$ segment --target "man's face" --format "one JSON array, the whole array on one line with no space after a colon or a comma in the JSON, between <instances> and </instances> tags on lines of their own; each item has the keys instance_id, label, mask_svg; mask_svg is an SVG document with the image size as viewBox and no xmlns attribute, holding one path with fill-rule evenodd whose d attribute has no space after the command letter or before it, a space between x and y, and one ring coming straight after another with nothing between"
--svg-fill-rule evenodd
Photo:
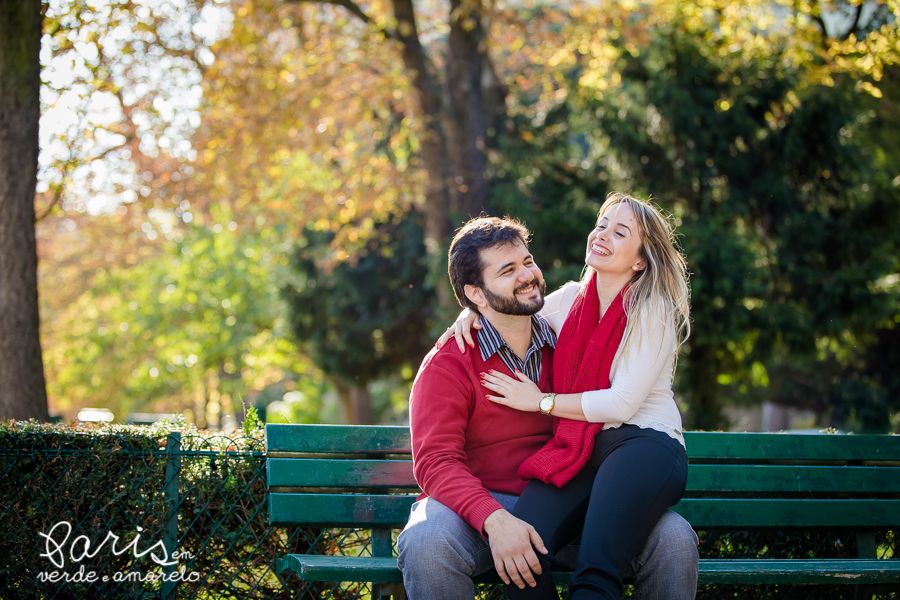
<instances>
[{"instance_id":1,"label":"man's face","mask_svg":"<svg viewBox=\"0 0 900 600\"><path fill-rule=\"evenodd\" d=\"M543 309L546 284L541 271L524 245L519 243L497 246L480 252L485 265L482 274L484 285L481 289L485 300L490 308L501 314L517 316L530 316Z\"/></svg>"}]
</instances>

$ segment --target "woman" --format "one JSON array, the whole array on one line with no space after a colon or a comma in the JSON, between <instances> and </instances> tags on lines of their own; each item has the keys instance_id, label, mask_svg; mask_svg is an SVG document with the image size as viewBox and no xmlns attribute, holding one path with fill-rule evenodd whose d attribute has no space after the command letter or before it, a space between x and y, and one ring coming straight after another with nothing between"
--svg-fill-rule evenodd
<instances>
[{"instance_id":1,"label":"woman","mask_svg":"<svg viewBox=\"0 0 900 600\"><path fill-rule=\"evenodd\" d=\"M553 373L555 394L544 394L521 373L517 380L498 372L484 373L483 381L492 401L523 411L542 411L554 417L554 436L545 447L521 465L519 475L531 481L515 506L514 515L534 525L549 551L548 559L579 535L583 537L570 587L571 599L620 598L631 564L665 510L680 500L686 483L687 461L681 429L681 418L671 389L677 350L689 333L689 308L686 264L673 241L673 232L665 218L650 205L625 194L610 194L587 241L585 276L580 284L570 284L547 297L542 314L558 334ZM510 598L557 598L546 568L536 588L509 588ZM458 342L476 318L463 312L455 327Z\"/></svg>"}]
</instances>

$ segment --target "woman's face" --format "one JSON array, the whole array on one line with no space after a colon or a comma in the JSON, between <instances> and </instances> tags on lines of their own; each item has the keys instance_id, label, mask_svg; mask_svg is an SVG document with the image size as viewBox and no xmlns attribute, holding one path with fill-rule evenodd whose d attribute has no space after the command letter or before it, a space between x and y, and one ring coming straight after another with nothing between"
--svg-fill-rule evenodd
<instances>
[{"instance_id":1,"label":"woman's face","mask_svg":"<svg viewBox=\"0 0 900 600\"><path fill-rule=\"evenodd\" d=\"M633 274L646 267L640 253L642 243L640 230L632 209L628 203L622 202L614 205L600 218L597 225L590 233L587 242L586 264L601 273L615 275Z\"/></svg>"}]
</instances>

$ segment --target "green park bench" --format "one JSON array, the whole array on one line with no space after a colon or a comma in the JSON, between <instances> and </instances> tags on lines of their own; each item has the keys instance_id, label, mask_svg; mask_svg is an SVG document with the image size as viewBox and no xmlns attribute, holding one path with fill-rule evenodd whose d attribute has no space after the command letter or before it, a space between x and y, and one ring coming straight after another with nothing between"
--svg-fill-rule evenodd
<instances>
[{"instance_id":1,"label":"green park bench","mask_svg":"<svg viewBox=\"0 0 900 600\"><path fill-rule=\"evenodd\" d=\"M757 433L687 432L685 436L690 465L685 498L673 508L699 531L756 531L792 529L811 531L855 531L859 558L805 559L700 559L700 584L839 584L878 585L878 589L900 589L900 560L877 558L876 531L900 531L900 436ZM374 598L405 598L393 548L393 534L404 526L419 489L412 473L409 428L392 426L352 426L267 424L266 431L270 525L372 529L371 557L289 554L277 560L276 571L282 575L294 573L307 582L372 582ZM476 580L487 583L500 581L493 570ZM559 584L565 584L571 573L558 572L553 575Z\"/></svg>"}]
</instances>

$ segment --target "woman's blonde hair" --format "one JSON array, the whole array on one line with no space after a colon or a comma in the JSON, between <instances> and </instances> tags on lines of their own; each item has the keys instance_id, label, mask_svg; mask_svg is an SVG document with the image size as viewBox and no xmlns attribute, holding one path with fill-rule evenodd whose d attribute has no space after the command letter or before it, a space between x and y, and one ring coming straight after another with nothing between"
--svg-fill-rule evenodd
<instances>
[{"instance_id":1,"label":"woman's blonde hair","mask_svg":"<svg viewBox=\"0 0 900 600\"><path fill-rule=\"evenodd\" d=\"M640 230L641 249L640 253L645 265L644 269L634 274L623 299L627 314L636 316L640 315L662 320L667 324L674 324L678 347L687 340L690 334L690 293L687 264L676 242L674 230L668 218L652 205L622 192L609 193L598 214L598 221L615 205L625 203L631 207ZM639 337L641 319L629 317L622 345L623 354L635 338L635 331ZM590 281L592 269L587 267L583 279L584 286Z\"/></svg>"}]
</instances>

